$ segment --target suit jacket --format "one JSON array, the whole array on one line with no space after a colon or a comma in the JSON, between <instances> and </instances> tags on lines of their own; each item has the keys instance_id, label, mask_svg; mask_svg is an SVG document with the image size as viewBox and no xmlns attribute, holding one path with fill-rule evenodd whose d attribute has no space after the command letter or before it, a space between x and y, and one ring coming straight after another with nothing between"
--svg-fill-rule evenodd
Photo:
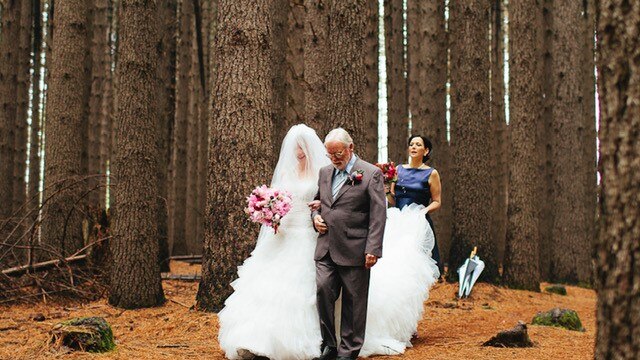
<instances>
[{"instance_id":1,"label":"suit jacket","mask_svg":"<svg viewBox=\"0 0 640 360\"><path fill-rule=\"evenodd\" d=\"M328 252L336 265L347 266L363 266L365 262L365 254L371 254L381 258L383 237L386 220L386 203L382 173L379 168L358 158L352 169L352 173L360 170L364 171L362 181L353 183L348 179L341 188L334 201L332 194L332 180L335 167L331 165L324 167L320 170L316 199L321 201L320 209L312 213L312 218L319 213L326 223L329 230L324 234L319 235L315 252L315 260L321 260Z\"/></svg>"}]
</instances>

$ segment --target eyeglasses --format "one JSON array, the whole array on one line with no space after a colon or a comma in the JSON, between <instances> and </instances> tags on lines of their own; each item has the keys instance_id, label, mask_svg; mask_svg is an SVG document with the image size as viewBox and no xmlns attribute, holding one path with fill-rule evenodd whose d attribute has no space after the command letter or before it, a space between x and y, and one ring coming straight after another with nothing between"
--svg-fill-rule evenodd
<instances>
[{"instance_id":1,"label":"eyeglasses","mask_svg":"<svg viewBox=\"0 0 640 360\"><path fill-rule=\"evenodd\" d=\"M325 155L329 158L341 158L344 154L345 150L341 150L343 151L336 152L332 154L333 153L326 153Z\"/></svg>"}]
</instances>

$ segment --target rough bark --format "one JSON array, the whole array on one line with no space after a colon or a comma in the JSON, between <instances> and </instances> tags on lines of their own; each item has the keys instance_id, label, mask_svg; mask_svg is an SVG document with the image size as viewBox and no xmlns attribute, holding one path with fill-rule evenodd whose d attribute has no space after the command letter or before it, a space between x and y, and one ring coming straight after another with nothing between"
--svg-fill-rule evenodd
<instances>
[{"instance_id":1,"label":"rough bark","mask_svg":"<svg viewBox=\"0 0 640 360\"><path fill-rule=\"evenodd\" d=\"M105 92L105 83L107 79L107 73L111 71L110 64L109 48L110 44L109 39L109 0L92 0L92 16L93 24L91 34L91 73L88 124L88 172L92 177L90 185L97 188L88 195L89 206L97 213L100 208L101 192L106 191L101 185L105 180L99 177L106 174L101 163L101 135L103 122L101 118L103 114L102 103Z\"/></svg>"},{"instance_id":2,"label":"rough bark","mask_svg":"<svg viewBox=\"0 0 640 360\"><path fill-rule=\"evenodd\" d=\"M366 1L366 36L364 46L364 63L366 80L363 95L364 107L364 114L366 125L366 134L363 154L366 153L368 157L364 160L374 163L378 161L378 91L379 77L378 73L379 43L379 1Z\"/></svg>"},{"instance_id":3,"label":"rough bark","mask_svg":"<svg viewBox=\"0 0 640 360\"><path fill-rule=\"evenodd\" d=\"M503 277L505 284L509 287L534 291L540 291L539 261L538 257L539 231L537 212L537 184L539 180L536 163L537 158L535 149L537 140L531 135L536 133L536 127L542 116L542 69L540 48L542 32L542 10L537 2L512 2L509 9L510 21L509 35L510 63L510 109L509 184L508 213Z\"/></svg>"},{"instance_id":4,"label":"rough bark","mask_svg":"<svg viewBox=\"0 0 640 360\"><path fill-rule=\"evenodd\" d=\"M325 75L327 79L327 104L326 113L328 117L323 127L327 132L336 127L341 127L348 131L354 140L355 150L358 156L366 160L374 158L373 154L368 153L366 146L368 128L365 118L365 106L363 100L366 82L366 75L364 61L365 56L366 12L366 2L362 0L332 1L329 6L329 19L327 51L328 59L326 64Z\"/></svg>"},{"instance_id":5,"label":"rough bark","mask_svg":"<svg viewBox=\"0 0 640 360\"><path fill-rule=\"evenodd\" d=\"M43 32L42 31L42 5L40 0L33 0L33 26L32 61L34 65L34 71L31 84L33 93L32 102L32 112L29 159L29 179L27 196L32 202L32 206L38 205L38 200L33 198L39 192L40 176L40 163L42 147L41 124L41 106L42 104L40 82L43 69L41 61Z\"/></svg>"},{"instance_id":6,"label":"rough bark","mask_svg":"<svg viewBox=\"0 0 640 360\"><path fill-rule=\"evenodd\" d=\"M111 246L113 257L109 304L124 308L135 308L155 306L164 302L158 259L158 230L156 221L158 209L158 186L156 181L148 181L157 177L160 154L157 144L159 134L157 121L158 115L157 88L159 81L156 70L159 64L161 39L158 21L157 3L140 0L122 0L119 16L119 32L118 63L116 69L118 105L115 118L117 131L114 164L114 176L117 182L115 189L114 236Z\"/></svg>"},{"instance_id":7,"label":"rough bark","mask_svg":"<svg viewBox=\"0 0 640 360\"><path fill-rule=\"evenodd\" d=\"M163 91L159 99L160 114L158 123L159 129L159 149L160 153L158 173L157 175L159 192L158 203L159 210L158 217L159 259L161 271L169 271L168 260L170 255L168 239L169 207L168 203L170 186L170 177L169 166L171 158L171 141L175 111L175 90L176 56L177 14L177 0L162 0L158 9L161 28L161 54L159 72L159 78L163 87Z\"/></svg>"},{"instance_id":8,"label":"rough bark","mask_svg":"<svg viewBox=\"0 0 640 360\"><path fill-rule=\"evenodd\" d=\"M489 238L490 210L486 202L482 201L490 191L489 137L486 122L490 115L489 86L489 58L487 54L489 47L487 32L490 15L490 2L475 0L463 3L450 2L451 76L452 105L451 118L451 142L455 161L453 172L454 195L453 204L453 231L449 262L450 269L456 269L467 258L474 246L478 246L478 254L485 262L486 267L481 277L484 281L496 281L499 277L494 242ZM458 274L454 271L449 271L450 279L456 279Z\"/></svg>"},{"instance_id":9,"label":"rough bark","mask_svg":"<svg viewBox=\"0 0 640 360\"><path fill-rule=\"evenodd\" d=\"M504 257L507 216L507 199L509 170L507 165L509 153L508 146L508 131L505 118L504 99L505 92L504 71L504 43L505 35L503 23L503 12L505 11L504 0L492 0L491 42L491 119L492 143L491 147L492 183L491 207L492 211L491 220L491 237L496 245L498 263L502 264ZM537 44L538 48L542 44Z\"/></svg>"},{"instance_id":10,"label":"rough bark","mask_svg":"<svg viewBox=\"0 0 640 360\"><path fill-rule=\"evenodd\" d=\"M218 311L224 306L224 301L233 291L230 284L235 277L237 267L249 254L255 243L258 226L243 226L246 216L239 205L245 203L245 198L256 184L265 183L270 175L274 154L272 113L274 88L271 75L274 44L270 43L272 39L274 8L279 6L272 1L261 0L250 3L222 0L218 4L218 33L215 40L216 68L212 75L214 84L211 95L213 107L210 118L211 139L209 157L208 191L203 262L203 276L197 295L197 308L209 311ZM249 161L233 161L240 155ZM228 126L229 119L235 119L235 126Z\"/></svg>"},{"instance_id":11,"label":"rough bark","mask_svg":"<svg viewBox=\"0 0 640 360\"><path fill-rule=\"evenodd\" d=\"M194 35L190 44L191 57L190 55L191 63L189 75L189 84L187 122L187 131L186 144L187 148L186 187L185 228L185 241L188 254L197 254L201 253L197 237L197 223L198 219L197 208L197 179L198 143L199 139L198 132L199 113L198 111L201 91L198 55L198 44ZM191 22L192 33L197 34L195 15Z\"/></svg>"},{"instance_id":12,"label":"rough bark","mask_svg":"<svg viewBox=\"0 0 640 360\"><path fill-rule=\"evenodd\" d=\"M325 72L325 67L328 61L327 43L328 39L328 2L321 0L304 0L306 12L304 30L305 34L304 49L304 80L306 85L304 99L305 118L305 123L312 128L316 130L318 135L322 138L326 135L330 126L325 124L330 120L326 112L328 95L327 88L327 82L328 78Z\"/></svg>"},{"instance_id":13,"label":"rough bark","mask_svg":"<svg viewBox=\"0 0 640 360\"><path fill-rule=\"evenodd\" d=\"M99 117L100 127L99 144L100 162L100 174L107 176L110 166L113 144L112 140L113 136L113 115L114 103L113 90L114 86L112 65L115 59L111 50L116 48L113 38L115 37L114 18L114 4L112 0L107 3L107 44L102 48L104 52L102 64L105 68L100 104L100 113ZM107 196L109 189L102 189L99 193L99 202L101 210L109 207ZM108 178L102 180L107 183Z\"/></svg>"},{"instance_id":14,"label":"rough bark","mask_svg":"<svg viewBox=\"0 0 640 360\"><path fill-rule=\"evenodd\" d=\"M0 39L0 144L0 203L9 205L0 207L0 225L12 215L13 175L13 161L17 98L16 94L18 85L17 73L19 58L19 51L15 46L19 41L20 34L19 19L20 1L13 0L5 2L2 11L2 35ZM0 238L4 238L2 233L0 231Z\"/></svg>"},{"instance_id":15,"label":"rough bark","mask_svg":"<svg viewBox=\"0 0 640 360\"><path fill-rule=\"evenodd\" d=\"M590 284L592 280L591 235L588 233L593 217L586 218L585 203L582 196L586 193L585 188L589 186L586 182L587 172L594 171L582 165L583 155L585 102L584 95L583 59L585 42L575 40L584 38L584 29L581 18L582 6L581 2L567 1L554 1L552 11L554 19L553 24L555 32L551 42L552 54L552 117L551 130L552 162L551 166L553 186L553 223L552 230L550 279L554 282L562 282Z\"/></svg>"},{"instance_id":16,"label":"rough bark","mask_svg":"<svg viewBox=\"0 0 640 360\"><path fill-rule=\"evenodd\" d=\"M85 0L59 1L54 8L55 26L55 44L52 48L50 60L50 75L47 96L47 102L45 184L45 198L52 197L45 206L42 227L42 244L64 256L68 256L83 246L82 223L84 218L82 205L86 188L86 175L83 165L83 140L86 136L82 125L86 110L86 87L89 77L85 64L88 51L86 39L87 35L88 8ZM43 253L44 257L51 256Z\"/></svg>"},{"instance_id":17,"label":"rough bark","mask_svg":"<svg viewBox=\"0 0 640 360\"><path fill-rule=\"evenodd\" d=\"M185 234L187 183L187 122L189 90L189 76L191 65L191 50L193 7L192 0L182 0L179 4L178 21L178 38L176 48L176 86L175 95L176 101L173 140L172 171L173 177L172 181L171 206L173 213L170 217L171 220L169 242L172 255L186 255L187 249Z\"/></svg>"},{"instance_id":18,"label":"rough bark","mask_svg":"<svg viewBox=\"0 0 640 360\"><path fill-rule=\"evenodd\" d=\"M26 185L25 180L27 157L27 153L29 105L30 72L31 44L32 35L33 7L30 1L20 1L20 32L18 46L18 50L17 97L16 119L14 145L14 155L13 194L12 198L13 202L13 212L20 218L25 214L23 206L26 199Z\"/></svg>"},{"instance_id":19,"label":"rough bark","mask_svg":"<svg viewBox=\"0 0 640 360\"><path fill-rule=\"evenodd\" d=\"M637 170L637 163L640 156L640 144L637 138L640 127L640 55L640 3L608 0L597 1L598 65L598 85L601 114L599 131L600 147L600 160L599 167L602 177L599 208L600 222L596 258L598 266L597 274L598 284L597 326L595 359L640 359L640 243L638 239L640 235L639 210L640 174Z\"/></svg>"},{"instance_id":20,"label":"rough bark","mask_svg":"<svg viewBox=\"0 0 640 360\"><path fill-rule=\"evenodd\" d=\"M405 64L404 35L403 0L385 0L384 5L386 73L387 87L387 117L388 139L388 154L389 160L399 163L405 163L407 156L408 120L407 89L407 81L405 76L406 62Z\"/></svg>"},{"instance_id":21,"label":"rough bark","mask_svg":"<svg viewBox=\"0 0 640 360\"><path fill-rule=\"evenodd\" d=\"M287 91L286 95L287 103L285 114L285 122L279 127L278 134L276 141L277 145L281 142L289 128L293 125L305 122L305 68L304 54L305 42L305 25L306 19L304 0L288 0L288 7L289 5L287 24L286 73L285 71Z\"/></svg>"},{"instance_id":22,"label":"rough bark","mask_svg":"<svg viewBox=\"0 0 640 360\"><path fill-rule=\"evenodd\" d=\"M552 202L554 191L551 168L552 154L552 148L550 131L552 119L553 90L552 51L551 45L555 32L553 24L552 0L543 0L543 24L544 30L542 50L543 54L543 90L544 94L543 105L543 119L539 122L537 132L538 143L537 152L539 157L538 164L538 172L541 178L538 194L539 200L539 232L540 272L542 280L550 281L553 219L553 207Z\"/></svg>"}]
</instances>

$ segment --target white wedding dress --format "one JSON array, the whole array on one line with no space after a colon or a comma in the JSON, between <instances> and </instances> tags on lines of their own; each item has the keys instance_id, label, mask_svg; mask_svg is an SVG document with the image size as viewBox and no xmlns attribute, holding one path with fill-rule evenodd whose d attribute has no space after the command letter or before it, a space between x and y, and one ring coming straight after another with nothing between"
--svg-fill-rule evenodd
<instances>
[{"instance_id":1,"label":"white wedding dress","mask_svg":"<svg viewBox=\"0 0 640 360\"><path fill-rule=\"evenodd\" d=\"M229 359L251 358L252 354L279 360L296 359L311 359L320 355L321 339L316 304L315 265L313 260L317 234L312 227L307 203L312 200L317 190L315 181L289 181L284 188L292 193L293 205L291 210L283 219L277 235L269 228L263 228L255 249L238 271L239 278L231 284L235 291L227 300L224 308L219 314L220 329L219 338L220 345ZM423 206L411 205L401 210L394 208L389 209L383 246L383 256L372 269L365 340L360 356L369 356L378 354L391 355L403 353L423 314L423 302L428 298L428 291L437 278L437 268L430 256L433 245L433 234L421 210Z\"/></svg>"}]
</instances>

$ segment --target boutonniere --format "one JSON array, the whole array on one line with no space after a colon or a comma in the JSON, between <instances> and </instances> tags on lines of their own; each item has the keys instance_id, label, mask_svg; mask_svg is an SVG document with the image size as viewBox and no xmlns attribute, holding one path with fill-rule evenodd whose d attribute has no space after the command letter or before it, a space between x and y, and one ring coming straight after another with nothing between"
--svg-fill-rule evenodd
<instances>
[{"instance_id":1,"label":"boutonniere","mask_svg":"<svg viewBox=\"0 0 640 360\"><path fill-rule=\"evenodd\" d=\"M363 176L364 171L362 170L356 170L350 174L349 179L351 182L352 187L354 184L362 182Z\"/></svg>"}]
</instances>

